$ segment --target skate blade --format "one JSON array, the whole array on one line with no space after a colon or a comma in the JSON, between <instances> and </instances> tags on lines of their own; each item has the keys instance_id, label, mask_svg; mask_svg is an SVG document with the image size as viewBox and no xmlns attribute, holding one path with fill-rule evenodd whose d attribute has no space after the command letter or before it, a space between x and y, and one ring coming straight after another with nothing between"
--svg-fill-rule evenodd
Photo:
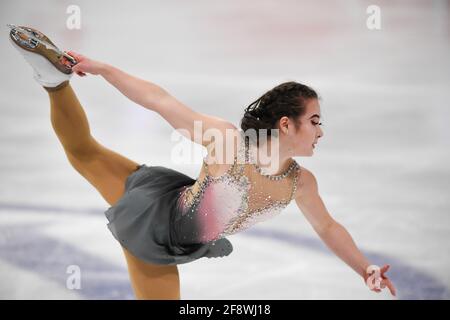
<instances>
[{"instance_id":1,"label":"skate blade","mask_svg":"<svg viewBox=\"0 0 450 320\"><path fill-rule=\"evenodd\" d=\"M19 26L18 26L11 24L7 24L13 34L17 35L19 32L25 35L30 39L31 39L30 43L30 47L33 48L37 46L37 44L40 44L44 46L48 49L52 50L58 54L63 56L67 58L67 59L72 65L76 65L78 63L75 58L60 50L60 49L53 45L43 40L38 38L34 35L32 31L27 30Z\"/></svg>"}]
</instances>

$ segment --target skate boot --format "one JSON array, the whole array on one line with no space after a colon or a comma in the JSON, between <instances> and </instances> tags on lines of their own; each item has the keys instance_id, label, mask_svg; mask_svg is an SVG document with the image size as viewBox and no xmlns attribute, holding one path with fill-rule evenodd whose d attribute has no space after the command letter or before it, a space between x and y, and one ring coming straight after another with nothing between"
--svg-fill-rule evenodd
<instances>
[{"instance_id":1,"label":"skate boot","mask_svg":"<svg viewBox=\"0 0 450 320\"><path fill-rule=\"evenodd\" d=\"M36 81L40 84L48 91L54 91L67 85L73 73L71 67L77 63L75 59L55 46L49 38L39 31L29 27L11 25L6 25L11 28L9 40L12 44L24 57L33 68L34 72L33 76Z\"/></svg>"}]
</instances>

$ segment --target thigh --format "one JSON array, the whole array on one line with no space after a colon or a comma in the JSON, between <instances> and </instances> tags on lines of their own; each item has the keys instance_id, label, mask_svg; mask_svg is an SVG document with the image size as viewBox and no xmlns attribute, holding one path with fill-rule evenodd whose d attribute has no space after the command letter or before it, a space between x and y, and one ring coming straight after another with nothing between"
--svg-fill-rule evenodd
<instances>
[{"instance_id":1,"label":"thigh","mask_svg":"<svg viewBox=\"0 0 450 320\"><path fill-rule=\"evenodd\" d=\"M133 171L137 170L138 163L118 153L107 148L93 140L93 144L88 156L78 157L69 153L66 153L68 160L72 165L102 196L111 206L115 204L124 193L126 179Z\"/></svg>"},{"instance_id":2,"label":"thigh","mask_svg":"<svg viewBox=\"0 0 450 320\"><path fill-rule=\"evenodd\" d=\"M131 282L135 295L137 299L168 300L180 300L180 285L178 269L176 265L161 265L151 264L138 259L122 247L126 258Z\"/></svg>"}]
</instances>

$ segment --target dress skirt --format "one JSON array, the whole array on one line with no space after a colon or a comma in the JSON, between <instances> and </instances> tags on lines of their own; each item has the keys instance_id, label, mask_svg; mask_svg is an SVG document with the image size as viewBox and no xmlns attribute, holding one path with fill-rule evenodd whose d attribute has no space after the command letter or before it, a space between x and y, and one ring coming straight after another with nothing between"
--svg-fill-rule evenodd
<instances>
[{"instance_id":1,"label":"dress skirt","mask_svg":"<svg viewBox=\"0 0 450 320\"><path fill-rule=\"evenodd\" d=\"M233 249L232 245L228 239L224 238L205 243L183 243L178 240L182 238L183 231L176 224L180 214L178 203L181 191L185 188L194 184L196 180L175 170L162 166L149 166L142 164L126 178L125 191L121 198L111 207L105 211L105 215L108 220L108 227L118 242L134 256L149 263L169 265L188 263L203 257L211 258L216 257L223 257L229 255ZM195 225L190 226L183 223L183 229L190 229L185 231L190 233L195 232Z\"/></svg>"}]
</instances>

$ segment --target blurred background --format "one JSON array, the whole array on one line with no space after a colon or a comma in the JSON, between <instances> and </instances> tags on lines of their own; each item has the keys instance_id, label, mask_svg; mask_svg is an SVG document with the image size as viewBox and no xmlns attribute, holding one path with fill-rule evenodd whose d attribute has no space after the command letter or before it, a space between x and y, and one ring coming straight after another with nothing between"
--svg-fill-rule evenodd
<instances>
[{"instance_id":1,"label":"blurred background","mask_svg":"<svg viewBox=\"0 0 450 320\"><path fill-rule=\"evenodd\" d=\"M297 158L298 163L312 171L318 180L320 194L333 217L347 228L359 247L374 264L391 264L389 274L397 289L399 299L448 299L450 284L449 145L450 87L450 1L300 1L296 0L210 1L6 1L0 3L1 36L0 90L0 299L133 299L122 251L106 226L107 221L103 213L109 206L92 186L70 166L51 126L48 94L32 79L32 69L8 41L8 23L33 27L43 32L61 49L74 51L111 64L129 73L160 85L193 109L227 119L238 126L245 107L271 88L285 81L297 81L312 86L320 95L324 135L311 157ZM235 251L227 258L199 260L180 266L181 299L394 299L387 290L379 294L369 291L360 277L325 246L293 202L278 216L230 238ZM102 144L140 163L167 166L196 178L206 149L195 148L196 159L177 163L170 154L176 142L171 140L172 127L157 114L131 102L101 77L90 75L83 78L73 76L71 83L89 118L92 133ZM79 8L80 28L70 29L71 4ZM379 28L371 28L370 4L379 7ZM73 269L81 272L81 288L72 288Z\"/></svg>"}]
</instances>

